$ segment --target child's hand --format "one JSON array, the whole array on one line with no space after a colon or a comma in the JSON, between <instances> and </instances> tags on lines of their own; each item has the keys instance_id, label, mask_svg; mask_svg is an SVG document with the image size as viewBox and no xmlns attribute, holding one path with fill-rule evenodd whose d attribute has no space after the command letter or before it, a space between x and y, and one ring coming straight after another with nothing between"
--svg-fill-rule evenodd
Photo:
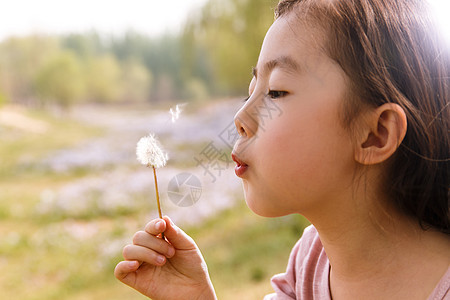
<instances>
[{"instance_id":1,"label":"child's hand","mask_svg":"<svg viewBox=\"0 0 450 300\"><path fill-rule=\"evenodd\" d=\"M161 299L167 300L174 299L216 299L213 287L209 277L206 264L195 242L185 233L181 229L174 225L167 216L162 219L154 219L145 226L145 231L138 231L133 238L133 244L125 246L123 250L124 261L117 264L114 274L119 280L154 300ZM157 237L162 231L169 242Z\"/></svg>"}]
</instances>

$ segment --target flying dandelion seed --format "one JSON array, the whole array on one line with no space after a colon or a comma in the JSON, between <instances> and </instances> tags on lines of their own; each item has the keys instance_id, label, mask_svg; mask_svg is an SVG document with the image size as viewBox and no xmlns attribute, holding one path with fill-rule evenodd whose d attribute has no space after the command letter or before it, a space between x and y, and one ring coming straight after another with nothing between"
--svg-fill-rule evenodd
<instances>
[{"instance_id":1,"label":"flying dandelion seed","mask_svg":"<svg viewBox=\"0 0 450 300\"><path fill-rule=\"evenodd\" d=\"M158 209L159 217L162 218L162 214L159 195L157 177L156 172L156 168L162 167L166 165L168 159L168 155L162 148L159 142L152 133L147 136L140 139L137 144L136 150L137 160L142 164L148 167L152 167L154 176L157 204ZM163 232L161 235L164 240Z\"/></svg>"},{"instance_id":2,"label":"flying dandelion seed","mask_svg":"<svg viewBox=\"0 0 450 300\"><path fill-rule=\"evenodd\" d=\"M174 122L179 119L180 115L183 110L182 108L187 104L184 103L182 104L177 104L174 109L172 108L170 108L169 112L171 115L172 119L172 123L176 123Z\"/></svg>"}]
</instances>

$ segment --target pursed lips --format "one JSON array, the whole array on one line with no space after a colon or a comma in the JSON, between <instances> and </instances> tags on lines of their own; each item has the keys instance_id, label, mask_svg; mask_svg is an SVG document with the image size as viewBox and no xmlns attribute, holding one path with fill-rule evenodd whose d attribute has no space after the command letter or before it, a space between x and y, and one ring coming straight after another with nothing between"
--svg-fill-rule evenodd
<instances>
[{"instance_id":1,"label":"pursed lips","mask_svg":"<svg viewBox=\"0 0 450 300\"><path fill-rule=\"evenodd\" d=\"M234 162L235 161L236 163L235 172L238 177L240 177L245 173L248 168L248 165L242 160L234 153L232 153L231 156Z\"/></svg>"}]
</instances>

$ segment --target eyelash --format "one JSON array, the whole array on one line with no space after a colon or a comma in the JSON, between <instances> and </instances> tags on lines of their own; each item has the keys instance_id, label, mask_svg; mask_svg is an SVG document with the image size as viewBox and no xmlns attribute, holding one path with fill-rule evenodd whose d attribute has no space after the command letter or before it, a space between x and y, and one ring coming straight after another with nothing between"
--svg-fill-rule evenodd
<instances>
[{"instance_id":1,"label":"eyelash","mask_svg":"<svg viewBox=\"0 0 450 300\"><path fill-rule=\"evenodd\" d=\"M268 92L268 96L272 97L271 98L271 99L275 99L283 97L287 95L289 93L285 91L278 91L272 90ZM242 101L245 102L249 100L250 96L248 96Z\"/></svg>"},{"instance_id":2,"label":"eyelash","mask_svg":"<svg viewBox=\"0 0 450 300\"><path fill-rule=\"evenodd\" d=\"M283 97L287 95L287 92L285 91L281 91L271 90L268 92L268 96L269 96L273 99L275 99Z\"/></svg>"}]
</instances>

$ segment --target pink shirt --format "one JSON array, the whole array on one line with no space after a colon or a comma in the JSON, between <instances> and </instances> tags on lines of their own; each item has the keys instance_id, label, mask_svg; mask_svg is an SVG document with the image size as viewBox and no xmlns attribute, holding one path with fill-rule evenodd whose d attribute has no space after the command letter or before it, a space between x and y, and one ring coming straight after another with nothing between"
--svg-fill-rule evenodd
<instances>
[{"instance_id":1,"label":"pink shirt","mask_svg":"<svg viewBox=\"0 0 450 300\"><path fill-rule=\"evenodd\" d=\"M290 255L286 273L275 275L272 279L272 283L275 293L266 296L263 300L280 299L278 300L297 299L308 300L312 299L327 300L331 300L329 281L330 264L316 230L312 225L305 229L302 237L295 245ZM429 300L450 300L450 267L428 299Z\"/></svg>"}]
</instances>

